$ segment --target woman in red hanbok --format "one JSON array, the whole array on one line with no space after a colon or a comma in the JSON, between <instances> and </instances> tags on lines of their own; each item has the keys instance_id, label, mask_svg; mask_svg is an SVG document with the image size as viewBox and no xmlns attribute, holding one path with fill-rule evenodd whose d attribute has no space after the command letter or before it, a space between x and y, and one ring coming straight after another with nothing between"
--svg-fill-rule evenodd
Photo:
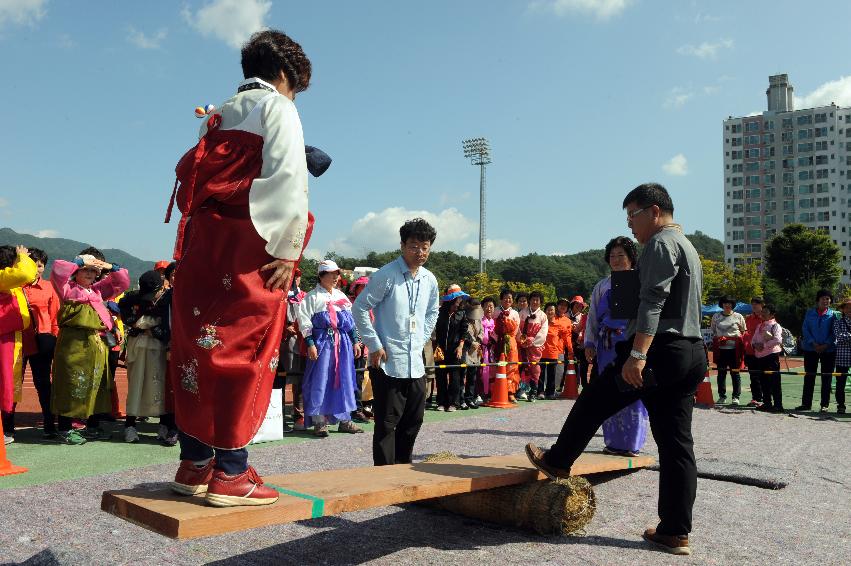
<instances>
[{"instance_id":1,"label":"woman in red hanbok","mask_svg":"<svg viewBox=\"0 0 851 566\"><path fill-rule=\"evenodd\" d=\"M172 487L181 494L206 493L207 503L218 506L271 504L277 499L277 492L265 485L248 462L246 447L256 433L267 411L279 357L279 349L286 316L286 293L294 269L309 238L312 224L308 211L307 163L301 123L293 99L309 85L311 66L300 46L282 32L270 30L254 34L242 51L243 80L234 96L206 118L198 145L183 156L176 169L180 187L172 197L182 213L175 250L177 284L173 293L170 374L174 385L176 421L180 430L181 464Z\"/></svg>"},{"instance_id":2,"label":"woman in red hanbok","mask_svg":"<svg viewBox=\"0 0 851 566\"><path fill-rule=\"evenodd\" d=\"M517 335L520 324L520 320L518 312L512 308L513 300L513 293L509 290L503 290L500 295L501 306L496 313L494 330L498 340L495 348L496 361L509 362L505 367L508 384L509 401L515 402L520 383L520 373L518 364L519 358L518 352Z\"/></svg>"}]
</instances>

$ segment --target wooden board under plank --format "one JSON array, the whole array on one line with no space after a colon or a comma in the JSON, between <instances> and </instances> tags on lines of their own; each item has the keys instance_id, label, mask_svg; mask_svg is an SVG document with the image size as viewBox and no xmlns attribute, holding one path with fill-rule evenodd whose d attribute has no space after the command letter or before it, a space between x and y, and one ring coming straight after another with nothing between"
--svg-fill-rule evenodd
<instances>
[{"instance_id":1,"label":"wooden board under plank","mask_svg":"<svg viewBox=\"0 0 851 566\"><path fill-rule=\"evenodd\" d=\"M206 505L203 496L182 496L174 494L167 488L108 491L103 493L101 509L138 525L172 538L183 539L215 535L376 507L398 504L541 480L546 477L532 467L524 453L428 463L421 463L267 476L263 481L281 491L280 499L273 505L218 508ZM572 467L572 475L583 475L645 467L654 463L654 458L645 455L631 458L585 452Z\"/></svg>"}]
</instances>

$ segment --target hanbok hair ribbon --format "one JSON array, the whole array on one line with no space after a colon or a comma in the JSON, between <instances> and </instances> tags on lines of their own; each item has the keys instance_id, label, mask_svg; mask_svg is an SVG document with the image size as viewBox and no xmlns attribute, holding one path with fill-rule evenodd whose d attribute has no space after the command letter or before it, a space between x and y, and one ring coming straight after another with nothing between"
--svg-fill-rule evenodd
<instances>
[{"instance_id":1,"label":"hanbok hair ribbon","mask_svg":"<svg viewBox=\"0 0 851 566\"><path fill-rule=\"evenodd\" d=\"M335 355L335 375L334 388L339 390L340 386L339 360L340 346L340 334L338 327L337 308L341 309L350 306L351 302L346 298L342 298L335 300L330 300L326 303L334 339Z\"/></svg>"}]
</instances>

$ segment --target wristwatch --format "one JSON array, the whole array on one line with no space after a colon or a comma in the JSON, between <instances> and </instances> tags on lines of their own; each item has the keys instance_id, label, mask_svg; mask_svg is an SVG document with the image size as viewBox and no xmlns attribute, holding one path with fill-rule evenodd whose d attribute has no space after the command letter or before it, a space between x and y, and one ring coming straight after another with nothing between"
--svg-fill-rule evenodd
<instances>
[{"instance_id":1,"label":"wristwatch","mask_svg":"<svg viewBox=\"0 0 851 566\"><path fill-rule=\"evenodd\" d=\"M640 360L646 361L647 359L647 355L637 350L633 349L630 353L630 357Z\"/></svg>"}]
</instances>

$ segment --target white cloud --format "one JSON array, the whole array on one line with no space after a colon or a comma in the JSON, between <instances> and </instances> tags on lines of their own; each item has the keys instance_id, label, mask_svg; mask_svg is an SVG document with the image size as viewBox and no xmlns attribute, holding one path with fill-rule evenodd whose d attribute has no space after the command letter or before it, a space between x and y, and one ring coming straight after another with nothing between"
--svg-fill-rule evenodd
<instances>
[{"instance_id":1,"label":"white cloud","mask_svg":"<svg viewBox=\"0 0 851 566\"><path fill-rule=\"evenodd\" d=\"M410 210L400 207L391 207L378 212L370 212L355 221L348 235L334 240L330 246L330 250L345 256L361 256L371 251L384 251L399 248L399 228L405 221L418 217L425 219L436 229L437 235L434 250L460 250L464 244L477 236L477 223L467 218L455 208L448 208L436 213L423 210Z\"/></svg>"},{"instance_id":2,"label":"white cloud","mask_svg":"<svg viewBox=\"0 0 851 566\"><path fill-rule=\"evenodd\" d=\"M167 29L159 29L154 35L149 36L131 26L128 32L127 41L142 49L159 49L163 40L167 37Z\"/></svg>"},{"instance_id":3,"label":"white cloud","mask_svg":"<svg viewBox=\"0 0 851 566\"><path fill-rule=\"evenodd\" d=\"M573 13L584 15L590 15L599 20L606 20L619 15L628 7L633 3L633 0L535 0L530 5L530 9L540 10L542 9L554 12L557 15L562 16Z\"/></svg>"},{"instance_id":4,"label":"white cloud","mask_svg":"<svg viewBox=\"0 0 851 566\"><path fill-rule=\"evenodd\" d=\"M851 106L851 76L845 76L833 81L830 81L821 85L812 92L802 97L794 97L795 109L803 109L829 105L833 102L840 106Z\"/></svg>"},{"instance_id":5,"label":"white cloud","mask_svg":"<svg viewBox=\"0 0 851 566\"><path fill-rule=\"evenodd\" d=\"M303 255L304 258L319 261L325 259L325 254L319 250L312 248L308 248L304 250Z\"/></svg>"},{"instance_id":6,"label":"white cloud","mask_svg":"<svg viewBox=\"0 0 851 566\"><path fill-rule=\"evenodd\" d=\"M694 92L693 90L680 87L674 87L669 91L663 104L663 108L681 108L689 100L694 97Z\"/></svg>"},{"instance_id":7,"label":"white cloud","mask_svg":"<svg viewBox=\"0 0 851 566\"><path fill-rule=\"evenodd\" d=\"M15 25L32 25L44 17L46 13L45 6L47 0L0 0L0 27L2 27L7 23Z\"/></svg>"},{"instance_id":8,"label":"white cloud","mask_svg":"<svg viewBox=\"0 0 851 566\"><path fill-rule=\"evenodd\" d=\"M681 55L694 56L703 59L715 59L719 51L723 49L732 49L734 46L734 39L727 38L720 39L716 42L704 42L696 46L691 44L684 45L676 49L676 52Z\"/></svg>"},{"instance_id":9,"label":"white cloud","mask_svg":"<svg viewBox=\"0 0 851 566\"><path fill-rule=\"evenodd\" d=\"M239 49L248 38L255 32L260 31L266 28L264 21L268 15L271 7L271 1L265 0L213 0L202 7L194 13L186 6L182 11L182 15L189 25L205 36L212 36L223 41L233 48Z\"/></svg>"},{"instance_id":10,"label":"white cloud","mask_svg":"<svg viewBox=\"0 0 851 566\"><path fill-rule=\"evenodd\" d=\"M662 168L665 173L674 176L683 176L688 174L688 165L686 157L681 152L671 158L667 163L663 164Z\"/></svg>"},{"instance_id":11,"label":"white cloud","mask_svg":"<svg viewBox=\"0 0 851 566\"><path fill-rule=\"evenodd\" d=\"M65 49L72 49L77 45L73 38L68 34L60 34L57 40L57 44L60 48Z\"/></svg>"},{"instance_id":12,"label":"white cloud","mask_svg":"<svg viewBox=\"0 0 851 566\"><path fill-rule=\"evenodd\" d=\"M494 260L505 259L515 257L519 255L520 248L518 244L502 239L486 239L485 254L485 259ZM478 241L465 244L462 250L462 254L478 258Z\"/></svg>"},{"instance_id":13,"label":"white cloud","mask_svg":"<svg viewBox=\"0 0 851 566\"><path fill-rule=\"evenodd\" d=\"M33 233L35 236L41 238L54 238L58 236L59 232L53 229L42 229L44 230L39 230Z\"/></svg>"}]
</instances>

